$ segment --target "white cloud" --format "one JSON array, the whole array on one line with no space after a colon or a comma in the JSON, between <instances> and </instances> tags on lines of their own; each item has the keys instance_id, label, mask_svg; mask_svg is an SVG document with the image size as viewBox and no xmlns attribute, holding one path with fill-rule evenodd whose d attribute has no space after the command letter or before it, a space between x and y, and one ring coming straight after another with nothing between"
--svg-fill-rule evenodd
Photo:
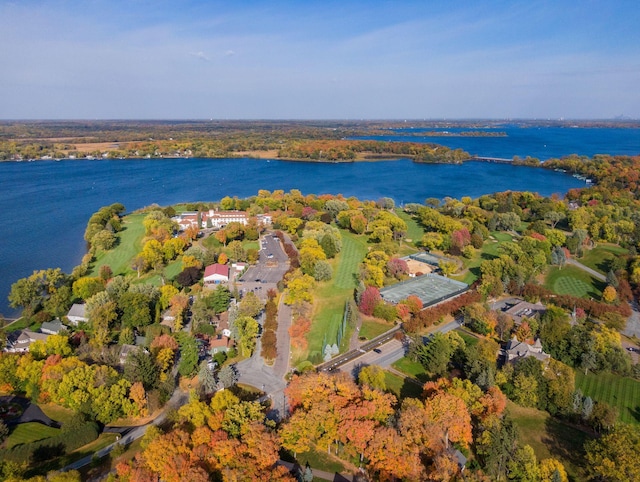
<instances>
[{"instance_id":1,"label":"white cloud","mask_svg":"<svg viewBox=\"0 0 640 482\"><path fill-rule=\"evenodd\" d=\"M200 51L196 52L191 52L190 55L195 57L201 60L206 61L210 61L210 59L204 52Z\"/></svg>"}]
</instances>

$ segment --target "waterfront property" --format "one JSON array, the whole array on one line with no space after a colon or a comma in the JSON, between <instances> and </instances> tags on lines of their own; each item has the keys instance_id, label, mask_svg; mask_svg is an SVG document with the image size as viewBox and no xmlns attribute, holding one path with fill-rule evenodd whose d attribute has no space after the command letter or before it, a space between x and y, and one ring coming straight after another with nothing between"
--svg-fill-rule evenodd
<instances>
[{"instance_id":1,"label":"waterfront property","mask_svg":"<svg viewBox=\"0 0 640 482\"><path fill-rule=\"evenodd\" d=\"M85 304L74 303L67 314L67 317L70 322L71 323L76 326L81 322L87 322L88 320L86 313L86 308Z\"/></svg>"},{"instance_id":2,"label":"waterfront property","mask_svg":"<svg viewBox=\"0 0 640 482\"><path fill-rule=\"evenodd\" d=\"M249 221L249 215L243 211L221 211L210 209L212 210L201 212L193 212L195 211L184 212L172 218L179 225L181 230L185 230L192 226L202 229L207 228L220 229L233 222L239 223L243 225L247 225ZM255 216L259 225L267 226L271 224L271 216L267 214L259 214Z\"/></svg>"}]
</instances>

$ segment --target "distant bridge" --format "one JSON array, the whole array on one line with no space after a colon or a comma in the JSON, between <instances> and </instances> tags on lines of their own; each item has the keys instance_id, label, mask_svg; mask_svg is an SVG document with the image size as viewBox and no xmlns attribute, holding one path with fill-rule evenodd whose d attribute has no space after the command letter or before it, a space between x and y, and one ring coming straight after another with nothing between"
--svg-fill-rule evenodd
<instances>
[{"instance_id":1,"label":"distant bridge","mask_svg":"<svg viewBox=\"0 0 640 482\"><path fill-rule=\"evenodd\" d=\"M498 163L513 163L513 159L504 158L492 157L484 157L476 156L471 158L468 160L475 161L489 162Z\"/></svg>"}]
</instances>

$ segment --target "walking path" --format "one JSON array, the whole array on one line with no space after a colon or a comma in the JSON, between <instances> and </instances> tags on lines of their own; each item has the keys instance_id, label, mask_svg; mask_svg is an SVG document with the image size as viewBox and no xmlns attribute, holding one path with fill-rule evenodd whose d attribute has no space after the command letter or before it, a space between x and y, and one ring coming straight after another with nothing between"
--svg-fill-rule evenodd
<instances>
[{"instance_id":1,"label":"walking path","mask_svg":"<svg viewBox=\"0 0 640 482\"><path fill-rule=\"evenodd\" d=\"M602 274L577 261L574 259L570 258L566 260L566 263L575 266L584 271L588 273L595 278L601 281L606 281L606 277Z\"/></svg>"}]
</instances>

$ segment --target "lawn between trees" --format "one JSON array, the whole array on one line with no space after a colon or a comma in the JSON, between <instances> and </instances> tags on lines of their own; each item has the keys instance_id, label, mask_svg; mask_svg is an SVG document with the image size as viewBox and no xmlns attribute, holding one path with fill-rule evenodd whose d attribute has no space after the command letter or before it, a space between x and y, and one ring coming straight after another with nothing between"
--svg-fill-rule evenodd
<instances>
[{"instance_id":1,"label":"lawn between trees","mask_svg":"<svg viewBox=\"0 0 640 482\"><path fill-rule=\"evenodd\" d=\"M342 249L332 264L334 271L332 279L326 282L320 283L316 291L313 321L311 328L307 336L308 346L307 353L294 354L294 363L307 359L318 362L322 360L322 348L326 335L326 342L330 344L336 343L338 328L344 316L345 303L352 298L357 284L358 267L367 252L366 239L341 229L342 243ZM343 339L343 347L348 347L351 331L348 329Z\"/></svg>"},{"instance_id":2,"label":"lawn between trees","mask_svg":"<svg viewBox=\"0 0 640 482\"><path fill-rule=\"evenodd\" d=\"M576 388L578 388L583 392L584 396L589 396L594 400L600 402L605 402L617 409L619 413L619 420L626 423L640 425L640 383L636 380L607 372L597 373L589 373L586 375L581 371L576 371Z\"/></svg>"}]
</instances>

